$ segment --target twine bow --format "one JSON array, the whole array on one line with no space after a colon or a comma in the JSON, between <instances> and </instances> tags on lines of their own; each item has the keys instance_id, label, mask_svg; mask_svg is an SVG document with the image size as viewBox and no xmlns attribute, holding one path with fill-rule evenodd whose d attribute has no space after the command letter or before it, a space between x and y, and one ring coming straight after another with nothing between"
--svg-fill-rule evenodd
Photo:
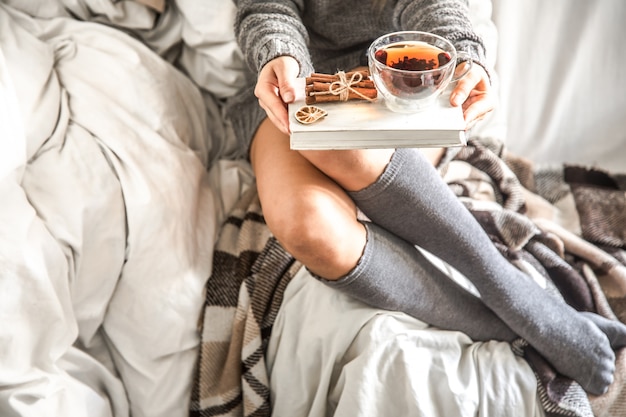
<instances>
[{"instance_id":1,"label":"twine bow","mask_svg":"<svg viewBox=\"0 0 626 417\"><path fill-rule=\"evenodd\" d=\"M348 101L350 92L355 94L362 98L371 102L376 100L366 96L352 87L359 83L364 78L360 72L353 72L349 79L344 71L340 71L335 74L339 77L339 80L331 83L328 90L331 94L339 96L341 101Z\"/></svg>"}]
</instances>

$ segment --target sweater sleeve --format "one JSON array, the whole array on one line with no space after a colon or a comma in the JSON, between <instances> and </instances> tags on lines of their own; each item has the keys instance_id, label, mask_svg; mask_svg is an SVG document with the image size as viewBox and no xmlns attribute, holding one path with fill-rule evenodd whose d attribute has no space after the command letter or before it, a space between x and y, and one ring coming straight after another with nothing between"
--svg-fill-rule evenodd
<instances>
[{"instance_id":1,"label":"sweater sleeve","mask_svg":"<svg viewBox=\"0 0 626 417\"><path fill-rule=\"evenodd\" d=\"M405 30L416 30L432 32L450 40L457 50L469 53L473 60L481 65L486 66L485 50L482 40L474 31L469 16L468 0L399 0L396 5L393 16L395 26Z\"/></svg>"},{"instance_id":2,"label":"sweater sleeve","mask_svg":"<svg viewBox=\"0 0 626 417\"><path fill-rule=\"evenodd\" d=\"M301 0L234 0L237 7L237 14L235 20L235 34L246 61L251 70L256 73L268 62L277 57L286 55L294 57L300 63L300 76L308 75L314 69L308 49L308 34L301 17L305 3Z\"/></svg>"}]
</instances>

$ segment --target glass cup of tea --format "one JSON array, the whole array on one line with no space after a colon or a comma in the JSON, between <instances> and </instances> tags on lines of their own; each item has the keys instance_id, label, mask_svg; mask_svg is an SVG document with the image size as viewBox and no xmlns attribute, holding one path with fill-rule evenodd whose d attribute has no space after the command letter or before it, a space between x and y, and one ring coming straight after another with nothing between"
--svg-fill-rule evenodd
<instances>
[{"instance_id":1,"label":"glass cup of tea","mask_svg":"<svg viewBox=\"0 0 626 417\"><path fill-rule=\"evenodd\" d=\"M403 31L386 34L380 37L371 44L368 50L368 60L370 73L376 86L386 105L390 110L402 113L414 113L431 105L451 83L463 77L471 69L472 61L466 52L457 52L454 46L446 39L433 33L414 31ZM460 74L455 74L458 59L467 59L468 63Z\"/></svg>"}]
</instances>

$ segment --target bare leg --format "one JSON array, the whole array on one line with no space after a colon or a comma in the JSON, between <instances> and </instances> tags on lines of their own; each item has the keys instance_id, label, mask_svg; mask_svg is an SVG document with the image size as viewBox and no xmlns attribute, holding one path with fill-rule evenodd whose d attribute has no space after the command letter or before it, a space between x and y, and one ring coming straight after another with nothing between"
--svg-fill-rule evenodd
<instances>
[{"instance_id":1,"label":"bare leg","mask_svg":"<svg viewBox=\"0 0 626 417\"><path fill-rule=\"evenodd\" d=\"M317 169L297 152L289 149L289 139L271 124L268 119L258 129L251 148L251 160L256 177L259 196L263 209L264 216L269 228L285 249L315 273L328 279L336 279L348 273L357 264L366 241L366 232L362 224L356 220L357 211L354 202L337 184Z\"/></svg>"},{"instance_id":2,"label":"bare leg","mask_svg":"<svg viewBox=\"0 0 626 417\"><path fill-rule=\"evenodd\" d=\"M288 251L323 281L374 307L405 312L425 322L445 329L462 331L477 340L513 340L517 335L477 298L459 286L441 272L408 243L373 224L366 227L358 219L355 205L342 188L312 165L297 152L289 149L288 139L269 123L264 123L259 129L251 150L251 157L257 178L257 186L266 222L275 236ZM374 181L383 169L392 151L385 151L375 154L367 152L371 160L359 158L359 152L322 152L328 163L341 163L336 158L345 158L355 164L354 169L372 173L369 181Z\"/></svg>"}]
</instances>

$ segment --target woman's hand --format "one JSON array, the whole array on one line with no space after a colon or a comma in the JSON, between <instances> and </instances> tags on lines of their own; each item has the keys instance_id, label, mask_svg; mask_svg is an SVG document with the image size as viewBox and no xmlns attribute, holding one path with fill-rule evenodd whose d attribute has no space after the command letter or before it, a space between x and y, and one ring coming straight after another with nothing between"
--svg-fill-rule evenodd
<instances>
[{"instance_id":1,"label":"woman's hand","mask_svg":"<svg viewBox=\"0 0 626 417\"><path fill-rule=\"evenodd\" d=\"M450 99L451 104L455 106L462 105L466 126L469 130L476 122L482 119L495 108L495 100L494 93L492 92L489 78L484 68L480 65L474 63L469 72L458 81L451 94ZM457 71L463 70L463 66L468 65L465 61L457 67Z\"/></svg>"},{"instance_id":2,"label":"woman's hand","mask_svg":"<svg viewBox=\"0 0 626 417\"><path fill-rule=\"evenodd\" d=\"M299 73L299 64L293 57L287 56L282 56L269 61L261 70L259 74L254 92L259 101L260 106L264 109L272 123L285 134L289 134L289 122L287 109L287 105L295 100L295 82Z\"/></svg>"}]
</instances>

